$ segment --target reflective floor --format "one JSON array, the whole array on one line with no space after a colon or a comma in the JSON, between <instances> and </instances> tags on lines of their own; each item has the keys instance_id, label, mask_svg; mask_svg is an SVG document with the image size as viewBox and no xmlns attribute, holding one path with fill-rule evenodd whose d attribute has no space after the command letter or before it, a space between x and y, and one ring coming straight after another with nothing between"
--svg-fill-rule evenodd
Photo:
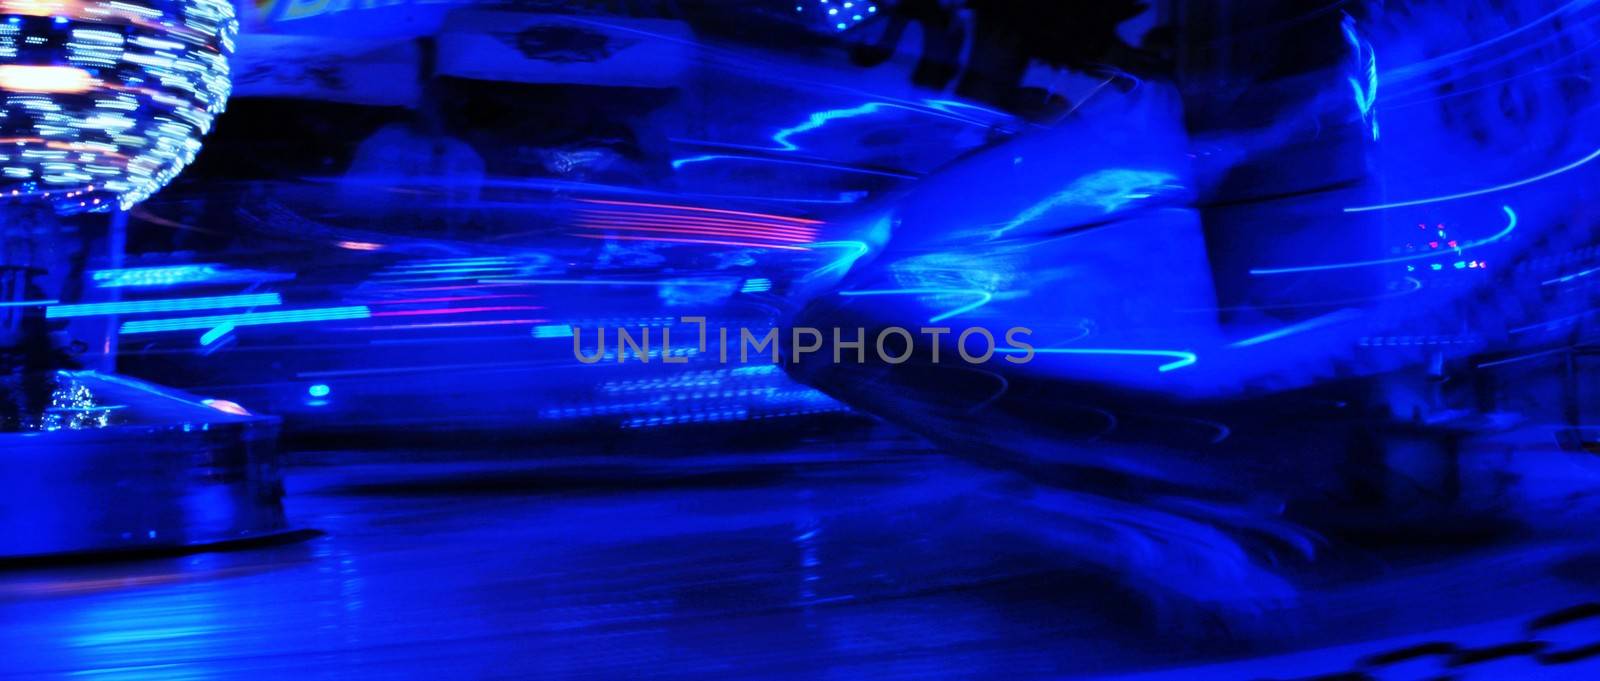
<instances>
[{"instance_id":1,"label":"reflective floor","mask_svg":"<svg viewBox=\"0 0 1600 681\"><path fill-rule=\"evenodd\" d=\"M1583 678L1599 623L1582 607L1529 630L1535 618L1600 599L1600 542L1499 542L1492 550L1465 546L1340 548L1298 582L1304 593L1279 603L1208 607L1131 590L1075 560L1059 538L1070 519L1051 513L1053 492L937 455L904 438L878 432L872 443L815 441L784 452L687 458L610 458L606 468L582 456L512 464L472 454L302 452L288 476L291 521L325 534L288 545L124 563L16 571L0 575L0 676L186 679L254 677L517 678L938 678L1003 675L1016 678L1306 678L1365 666L1377 678ZM1410 650L1376 662L1372 655Z\"/></svg>"}]
</instances>

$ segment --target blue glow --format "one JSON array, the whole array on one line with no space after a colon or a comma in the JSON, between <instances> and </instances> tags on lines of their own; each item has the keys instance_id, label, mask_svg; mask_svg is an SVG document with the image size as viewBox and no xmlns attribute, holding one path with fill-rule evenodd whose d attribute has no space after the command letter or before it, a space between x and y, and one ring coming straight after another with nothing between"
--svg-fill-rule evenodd
<instances>
[{"instance_id":1,"label":"blue glow","mask_svg":"<svg viewBox=\"0 0 1600 681\"><path fill-rule=\"evenodd\" d=\"M46 311L47 318L66 318L90 316L121 315L233 308L274 306L282 304L281 295L276 293L267 293L178 299L98 303L50 306Z\"/></svg>"},{"instance_id":2,"label":"blue glow","mask_svg":"<svg viewBox=\"0 0 1600 681\"><path fill-rule=\"evenodd\" d=\"M331 388L326 384L315 384L310 386L307 390L308 395L315 398L323 398L329 396L331 393Z\"/></svg>"},{"instance_id":3,"label":"blue glow","mask_svg":"<svg viewBox=\"0 0 1600 681\"><path fill-rule=\"evenodd\" d=\"M771 279L761 278L754 278L745 281L741 289L741 293L761 293L770 291L773 285Z\"/></svg>"}]
</instances>

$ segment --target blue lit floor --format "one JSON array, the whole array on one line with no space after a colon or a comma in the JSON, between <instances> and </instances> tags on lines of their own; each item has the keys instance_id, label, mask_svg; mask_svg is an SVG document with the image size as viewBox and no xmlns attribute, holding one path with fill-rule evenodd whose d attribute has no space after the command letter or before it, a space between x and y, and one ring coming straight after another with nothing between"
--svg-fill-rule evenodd
<instances>
[{"instance_id":1,"label":"blue lit floor","mask_svg":"<svg viewBox=\"0 0 1600 681\"><path fill-rule=\"evenodd\" d=\"M1482 648L1539 638L1551 653L1593 641L1592 619L1529 634L1523 627L1536 616L1600 598L1594 572L1600 544L1500 545L1489 553L1461 547L1387 557L1380 551L1341 556L1342 575L1303 575L1302 596L1248 612L1208 610L1144 597L1081 568L1050 538L1065 521L1044 510L1051 493L941 457L882 433L874 445L816 443L761 457L639 458L626 477L579 457L536 463L440 463L440 454L411 457L344 452L303 454L288 478L292 518L327 535L297 545L122 564L10 572L0 577L0 674L8 678L206 678L380 676L386 678L942 678L971 676L1196 679L1302 678L1346 669L1363 657L1423 642ZM1460 679L1580 678L1586 663L1540 665L1525 644L1458 668ZM1374 678L1433 678L1444 657L1413 658Z\"/></svg>"}]
</instances>

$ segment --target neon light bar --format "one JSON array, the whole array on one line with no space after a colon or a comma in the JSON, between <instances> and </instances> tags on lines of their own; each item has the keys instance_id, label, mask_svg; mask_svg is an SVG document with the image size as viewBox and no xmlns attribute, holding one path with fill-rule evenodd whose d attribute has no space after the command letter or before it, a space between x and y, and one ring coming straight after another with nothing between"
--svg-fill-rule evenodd
<instances>
[{"instance_id":1,"label":"neon light bar","mask_svg":"<svg viewBox=\"0 0 1600 681\"><path fill-rule=\"evenodd\" d=\"M274 306L282 304L281 296L276 293L269 293L180 299L116 302L50 306L46 311L46 318L63 318L110 315L171 312L250 307Z\"/></svg>"},{"instance_id":2,"label":"neon light bar","mask_svg":"<svg viewBox=\"0 0 1600 681\"><path fill-rule=\"evenodd\" d=\"M121 334L135 334L206 329L211 329L226 324L231 324L236 327L358 319L370 318L370 310L364 306L292 310L156 320L133 321L124 323L121 328Z\"/></svg>"}]
</instances>

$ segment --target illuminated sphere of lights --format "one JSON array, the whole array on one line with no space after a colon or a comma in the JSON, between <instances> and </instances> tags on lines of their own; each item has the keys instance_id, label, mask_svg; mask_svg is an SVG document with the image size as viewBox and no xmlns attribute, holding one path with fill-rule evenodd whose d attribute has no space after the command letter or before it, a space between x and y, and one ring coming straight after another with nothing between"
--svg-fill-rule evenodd
<instances>
[{"instance_id":1,"label":"illuminated sphere of lights","mask_svg":"<svg viewBox=\"0 0 1600 681\"><path fill-rule=\"evenodd\" d=\"M229 0L0 0L0 200L53 206L58 212L70 213L132 207L163 187L194 159L216 116L222 112L232 88L228 61L239 28Z\"/></svg>"}]
</instances>

